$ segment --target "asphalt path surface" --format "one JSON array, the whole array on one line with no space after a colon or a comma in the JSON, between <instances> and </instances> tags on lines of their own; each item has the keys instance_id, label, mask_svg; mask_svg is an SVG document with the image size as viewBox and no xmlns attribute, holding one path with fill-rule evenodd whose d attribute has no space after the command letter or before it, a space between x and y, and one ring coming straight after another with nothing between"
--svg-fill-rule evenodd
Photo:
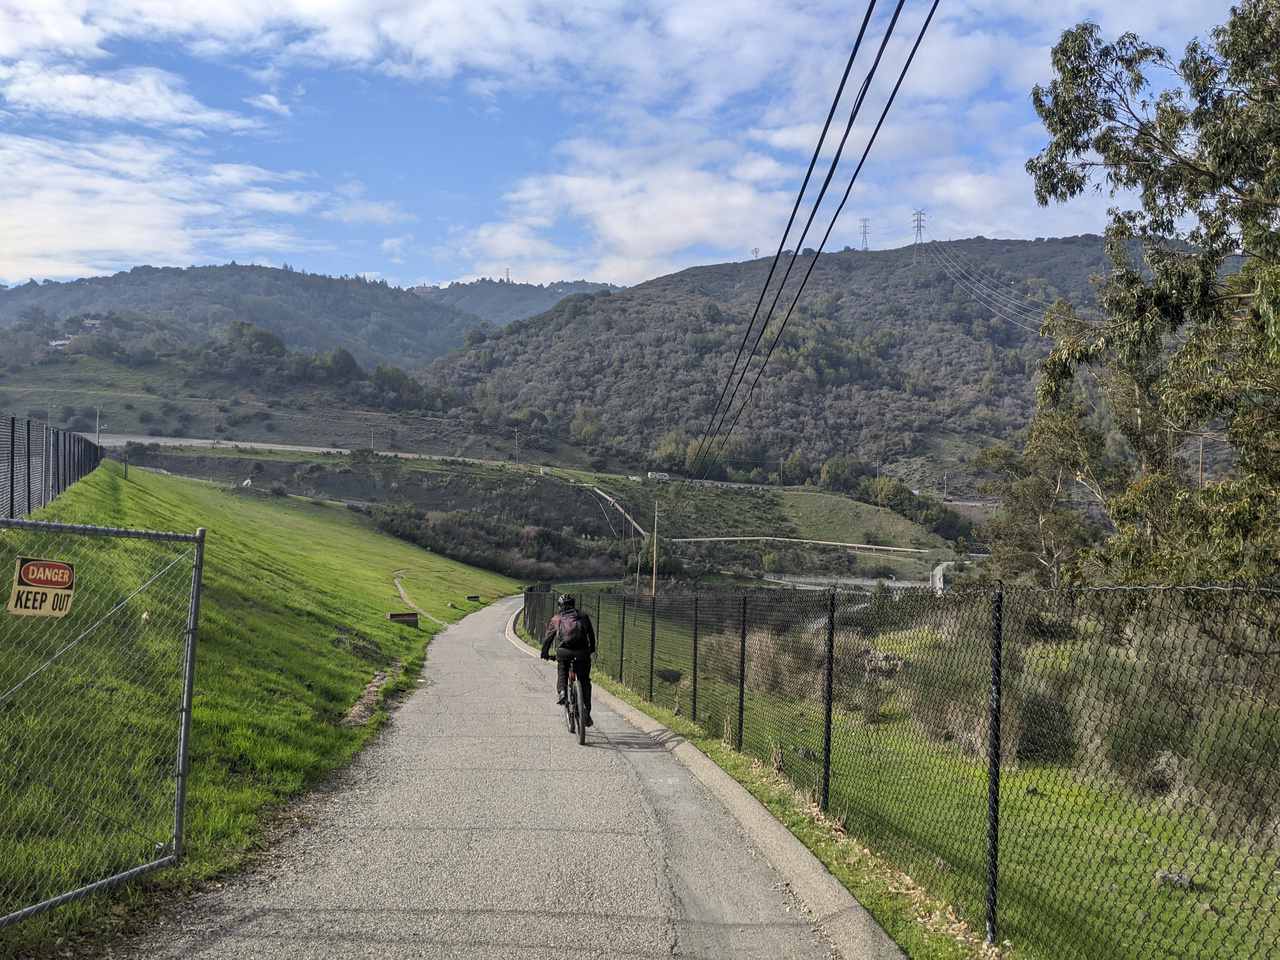
<instances>
[{"instance_id":1,"label":"asphalt path surface","mask_svg":"<svg viewBox=\"0 0 1280 960\"><path fill-rule=\"evenodd\" d=\"M782 879L754 846L725 806L653 739L598 703L587 746L577 746L553 701L554 668L513 648L503 630L520 601L508 599L472 615L433 639L422 685L395 713L387 729L306 811L310 825L282 839L254 870L206 894L117 957L294 958L527 958L602 957L830 958L833 951Z\"/></svg>"}]
</instances>

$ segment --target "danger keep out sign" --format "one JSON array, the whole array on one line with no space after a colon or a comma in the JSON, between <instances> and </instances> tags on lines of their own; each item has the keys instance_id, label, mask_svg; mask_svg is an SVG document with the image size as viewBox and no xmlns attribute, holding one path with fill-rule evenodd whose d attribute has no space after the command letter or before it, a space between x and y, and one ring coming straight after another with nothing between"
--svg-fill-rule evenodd
<instances>
[{"instance_id":1,"label":"danger keep out sign","mask_svg":"<svg viewBox=\"0 0 1280 960\"><path fill-rule=\"evenodd\" d=\"M7 612L15 615L60 618L70 613L75 587L75 575L73 565L61 561L19 557L16 563L13 589L7 607Z\"/></svg>"}]
</instances>

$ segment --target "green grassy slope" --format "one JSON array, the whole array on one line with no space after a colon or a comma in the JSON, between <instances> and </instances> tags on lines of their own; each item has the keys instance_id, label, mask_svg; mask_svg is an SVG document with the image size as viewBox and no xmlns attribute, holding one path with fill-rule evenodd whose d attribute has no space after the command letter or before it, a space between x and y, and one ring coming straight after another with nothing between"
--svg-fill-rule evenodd
<instances>
[{"instance_id":1,"label":"green grassy slope","mask_svg":"<svg viewBox=\"0 0 1280 960\"><path fill-rule=\"evenodd\" d=\"M407 502L429 511L479 510L490 517L510 512L512 521L559 530L568 524L588 536L613 543L631 529L624 519L588 491L594 485L615 498L647 531L651 525L655 500L660 513L660 533L664 539L701 536L772 536L865 543L930 550L926 556L860 554L858 575L925 579L935 562L952 556L946 541L894 511L839 495L805 489L634 482L627 476L550 467L544 477L539 466L433 460L318 456L286 451L254 451L226 448L193 450L170 448L133 452L141 461L181 474L237 482L251 476L261 488L279 482L291 493L337 499ZM778 571L847 573L846 550L799 545L782 556L783 544L679 544L673 555L697 554L714 565L759 569L761 554L768 552L780 557Z\"/></svg>"},{"instance_id":2,"label":"green grassy slope","mask_svg":"<svg viewBox=\"0 0 1280 960\"><path fill-rule=\"evenodd\" d=\"M946 541L917 524L886 508L865 503L840 495L794 489L787 489L780 494L782 512L794 526L799 537L933 550L949 550Z\"/></svg>"},{"instance_id":3,"label":"green grassy slope","mask_svg":"<svg viewBox=\"0 0 1280 960\"><path fill-rule=\"evenodd\" d=\"M377 671L386 672L391 685L408 686L420 667L433 626L428 620L418 632L388 624L384 612L401 608L392 575L403 570L406 589L419 606L448 622L513 589L507 579L447 560L375 531L364 518L341 508L292 499L241 497L211 485L131 469L128 479L109 462L50 507L42 519L178 531L208 530L193 723L191 790L188 811L188 860L180 869L153 876L146 885L177 885L231 868L260 840L263 814L348 760L377 727L382 712L362 727L339 724ZM30 742L68 742L76 735L65 726L94 717L93 744L116 744L126 751L142 732L162 742L177 724L144 709L151 701L135 673L138 651L121 651L118 659L76 660L46 674L41 700L76 705L76 710L30 712ZM51 882L75 878L77 865L102 864L101 850L115 832L109 817L81 813L74 836L25 836L17 825L0 823L0 893L31 881L22 864L48 864ZM121 921L109 897L70 906L0 934L0 954ZM94 541L95 555L83 558L101 578L116 578L101 589L123 595L135 587L148 554L137 542ZM137 810L131 773L109 768L91 780L94 807L106 813ZM13 553L25 546L19 534L0 534L0 568L11 569ZM32 796L0 796L0 817L26 815L21 808ZM0 623L0 647L22 638L10 617ZM163 807L144 825L147 836L165 836ZM145 885L115 895L114 903L141 903ZM61 796L75 796L77 784L60 782ZM73 668L87 661L96 667L89 676ZM468 594L480 594L481 603L465 601Z\"/></svg>"}]
</instances>

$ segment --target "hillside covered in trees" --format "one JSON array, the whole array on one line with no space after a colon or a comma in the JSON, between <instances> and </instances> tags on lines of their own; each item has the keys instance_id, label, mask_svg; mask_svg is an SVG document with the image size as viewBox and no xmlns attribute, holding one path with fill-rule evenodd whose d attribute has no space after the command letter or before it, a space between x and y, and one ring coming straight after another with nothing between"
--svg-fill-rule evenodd
<instances>
[{"instance_id":1,"label":"hillside covered in trees","mask_svg":"<svg viewBox=\"0 0 1280 960\"><path fill-rule=\"evenodd\" d=\"M996 438L1009 438L1026 426L1033 408L1033 378L1047 348L1031 324L1010 322L1002 307L1013 300L1033 309L1062 297L1079 306L1093 303L1092 277L1108 269L1100 236L1028 241L973 239L931 246L867 252L848 250L821 258L726 455L745 464L789 458L786 480L799 483L836 454L864 464L892 464L941 452L964 459ZM769 259L693 268L621 291L571 297L542 315L472 339L472 346L433 365L430 379L461 391L485 418L522 420L549 432L562 432L603 458L638 459L679 471L691 460L690 441L699 436L715 404L768 271ZM1012 298L987 302L942 264L940 253ZM782 302L785 306L809 257L801 256ZM738 397L745 398L755 367ZM773 337L776 319L760 352Z\"/></svg>"},{"instance_id":2,"label":"hillside covered in trees","mask_svg":"<svg viewBox=\"0 0 1280 960\"><path fill-rule=\"evenodd\" d=\"M28 328L84 314L136 314L184 332L193 344L204 341L234 321L248 322L280 336L291 348L318 351L345 348L361 363L389 362L411 368L463 345L465 332L481 323L476 316L384 283L357 277L338 278L279 268L230 264L187 268L141 266L110 276L86 278L70 282L29 283L0 290L0 329L25 321Z\"/></svg>"},{"instance_id":3,"label":"hillside covered in trees","mask_svg":"<svg viewBox=\"0 0 1280 960\"><path fill-rule=\"evenodd\" d=\"M481 433L514 438L517 426L528 453L575 448L573 461L684 472L726 377L770 264L759 260L693 268L630 288L570 295L544 313L500 327L419 294L357 279L329 278L263 267L140 268L111 277L60 284L29 284L0 292L0 319L15 350L14 385L31 379L17 367L88 356L113 365L109 388L140 377L161 392L174 379L181 395L225 397L229 387L286 400L305 387L307 410L322 416L353 407L444 416ZM964 494L968 462L979 449L1016 435L1030 420L1035 373L1049 345L1036 334L1035 311L1061 296L1080 306L1094 300L1090 276L1108 271L1100 237L1088 236L1040 241L969 240L897 250L829 254L818 265L726 453L728 477L768 481L784 460L783 479L854 492L883 469L917 488L941 491L940 472L949 470L950 492ZM493 317L530 292L556 297L563 287L483 282L443 287ZM116 426L160 434L216 427L199 409L185 424L114 417ZM85 396L57 402L93 404L92 363L76 367ZM782 304L811 260L802 255ZM56 402L28 390L18 399L39 405ZM353 442L344 431L323 433L322 441ZM227 423L219 436L240 435L249 426ZM240 346L271 335L270 349ZM45 338L70 338L65 348L52 349ZM282 422L274 436L289 438Z\"/></svg>"},{"instance_id":4,"label":"hillside covered in trees","mask_svg":"<svg viewBox=\"0 0 1280 960\"><path fill-rule=\"evenodd\" d=\"M570 295L622 289L608 284L583 280L556 282L543 285L482 278L469 282L458 282L442 286L419 286L410 289L429 301L472 314L495 326L501 326L545 312Z\"/></svg>"}]
</instances>

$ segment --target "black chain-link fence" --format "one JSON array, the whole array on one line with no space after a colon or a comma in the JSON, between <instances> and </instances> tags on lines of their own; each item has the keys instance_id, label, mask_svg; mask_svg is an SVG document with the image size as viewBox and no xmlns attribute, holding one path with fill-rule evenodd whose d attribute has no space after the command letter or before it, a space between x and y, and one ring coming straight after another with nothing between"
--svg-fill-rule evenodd
<instances>
[{"instance_id":1,"label":"black chain-link fence","mask_svg":"<svg viewBox=\"0 0 1280 960\"><path fill-rule=\"evenodd\" d=\"M0 518L21 519L48 503L71 485L95 469L102 459L102 449L83 436L12 416L0 417Z\"/></svg>"},{"instance_id":2,"label":"black chain-link fence","mask_svg":"<svg viewBox=\"0 0 1280 960\"><path fill-rule=\"evenodd\" d=\"M1280 958L1280 591L1209 588L1042 590L1022 587L936 594L926 590L837 594L796 591L644 597L579 592L579 606L593 616L599 637L598 670L781 772L862 840L995 942L1012 941L1016 955L1050 958ZM554 592L527 592L524 626L537 637L554 609Z\"/></svg>"}]
</instances>

